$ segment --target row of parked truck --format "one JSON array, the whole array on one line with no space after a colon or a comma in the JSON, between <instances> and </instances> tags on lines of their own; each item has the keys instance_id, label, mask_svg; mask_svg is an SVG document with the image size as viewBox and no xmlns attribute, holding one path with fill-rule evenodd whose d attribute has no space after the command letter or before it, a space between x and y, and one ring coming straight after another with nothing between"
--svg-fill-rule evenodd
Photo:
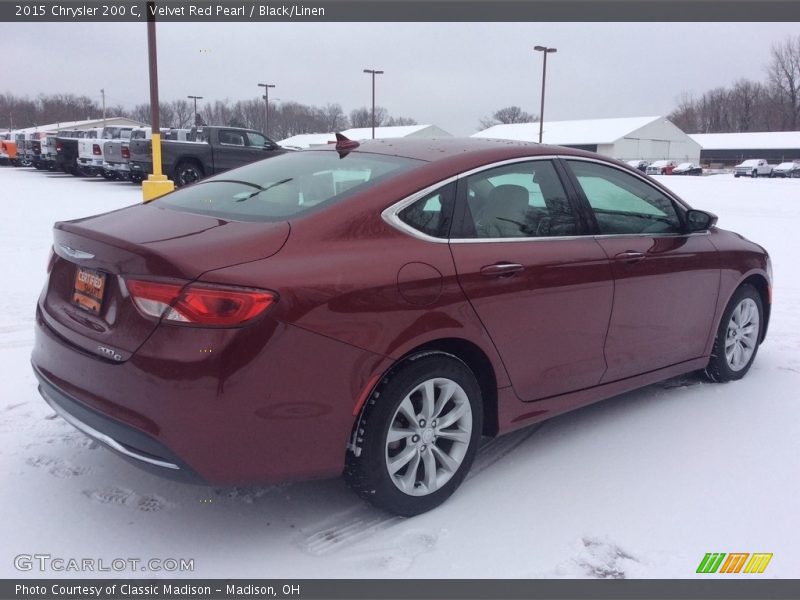
<instances>
[{"instance_id":1,"label":"row of parked truck","mask_svg":"<svg viewBox=\"0 0 800 600\"><path fill-rule=\"evenodd\" d=\"M152 131L150 127L109 126L87 130L65 130L54 132L11 132L0 134L0 164L11 164L17 166L32 166L37 169L62 171L77 176L88 177L101 176L109 180L121 180L141 183L152 171ZM200 127L189 129L161 129L162 142L161 147L163 172L180 187L213 174L265 158L281 154L287 151L258 131L229 127Z\"/></svg>"}]
</instances>

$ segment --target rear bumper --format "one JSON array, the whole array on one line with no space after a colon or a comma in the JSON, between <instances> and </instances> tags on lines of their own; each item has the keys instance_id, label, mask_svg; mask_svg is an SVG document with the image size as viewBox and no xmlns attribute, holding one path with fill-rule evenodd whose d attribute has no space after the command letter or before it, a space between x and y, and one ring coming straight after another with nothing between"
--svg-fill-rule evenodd
<instances>
[{"instance_id":1,"label":"rear bumper","mask_svg":"<svg viewBox=\"0 0 800 600\"><path fill-rule=\"evenodd\" d=\"M153 438L121 422L114 420L83 404L60 389L45 377L34 364L33 371L39 382L39 392L45 400L58 415L86 435L142 468L168 478L191 483L206 483L165 446Z\"/></svg>"},{"instance_id":2,"label":"rear bumper","mask_svg":"<svg viewBox=\"0 0 800 600\"><path fill-rule=\"evenodd\" d=\"M92 355L66 341L47 325L38 306L32 360L43 395L53 407L78 428L141 467L166 476L221 485L263 483L333 477L340 475L354 419L352 412L357 397L386 358L269 318L241 329L206 329L160 325L126 362L114 362Z\"/></svg>"}]
</instances>

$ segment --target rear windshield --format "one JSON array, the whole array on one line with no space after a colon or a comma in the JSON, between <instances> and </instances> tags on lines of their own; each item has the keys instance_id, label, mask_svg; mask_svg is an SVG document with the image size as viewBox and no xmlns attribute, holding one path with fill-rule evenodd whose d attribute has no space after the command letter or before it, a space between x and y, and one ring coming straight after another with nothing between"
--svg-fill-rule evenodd
<instances>
[{"instance_id":1,"label":"rear windshield","mask_svg":"<svg viewBox=\"0 0 800 600\"><path fill-rule=\"evenodd\" d=\"M423 163L415 159L355 152L350 153L341 158L338 153L330 151L305 151L289 153L248 165L216 176L172 193L157 201L160 206L200 214L235 220L258 221L284 220L317 207L334 203Z\"/></svg>"}]
</instances>

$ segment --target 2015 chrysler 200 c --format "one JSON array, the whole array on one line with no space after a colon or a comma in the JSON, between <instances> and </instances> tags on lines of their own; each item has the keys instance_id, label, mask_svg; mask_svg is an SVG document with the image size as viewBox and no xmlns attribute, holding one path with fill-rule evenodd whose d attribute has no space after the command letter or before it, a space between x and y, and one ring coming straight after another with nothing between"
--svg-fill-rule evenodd
<instances>
[{"instance_id":1,"label":"2015 chrysler 200 c","mask_svg":"<svg viewBox=\"0 0 800 600\"><path fill-rule=\"evenodd\" d=\"M624 164L578 150L502 141L478 140L353 142L343 138L335 147L287 154L239 168L170 194L154 202L56 225L48 279L38 303L33 364L44 397L68 422L142 466L181 477L220 484L328 477L342 474L362 497L389 511L410 516L440 504L464 480L482 434L494 436L677 374L703 369L715 382L738 379L747 372L765 335L770 309L771 269L766 251L738 235L715 227L715 216L689 207L666 188Z\"/></svg>"}]
</instances>

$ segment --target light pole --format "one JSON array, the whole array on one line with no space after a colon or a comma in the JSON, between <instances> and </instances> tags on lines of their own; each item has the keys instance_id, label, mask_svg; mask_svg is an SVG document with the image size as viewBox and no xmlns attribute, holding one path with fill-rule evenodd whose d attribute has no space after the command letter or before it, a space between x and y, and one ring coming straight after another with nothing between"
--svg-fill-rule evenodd
<instances>
[{"instance_id":1,"label":"light pole","mask_svg":"<svg viewBox=\"0 0 800 600\"><path fill-rule=\"evenodd\" d=\"M194 103L194 115L193 122L194 120L194 125L197 125L197 100L200 100L204 98L201 96L198 96L190 95L186 97L189 99L193 99Z\"/></svg>"},{"instance_id":2,"label":"light pole","mask_svg":"<svg viewBox=\"0 0 800 600\"><path fill-rule=\"evenodd\" d=\"M372 120L371 118L372 126L372 139L375 139L375 76L380 74L384 74L384 71L380 70L368 69L364 69L363 72L367 73L372 75Z\"/></svg>"},{"instance_id":3,"label":"light pole","mask_svg":"<svg viewBox=\"0 0 800 600\"><path fill-rule=\"evenodd\" d=\"M547 54L557 52L557 48L551 48L538 45L534 47L534 51L539 51L543 53L543 65L542 84L541 99L539 121L540 121L539 136L539 142L541 145L543 134L544 108L546 73Z\"/></svg>"},{"instance_id":4,"label":"light pole","mask_svg":"<svg viewBox=\"0 0 800 600\"><path fill-rule=\"evenodd\" d=\"M264 87L265 91L264 97L265 99L265 134L268 138L270 137L269 128L269 99L268 92L270 88L274 88L277 87L273 84L259 83L258 86L260 87Z\"/></svg>"},{"instance_id":5,"label":"light pole","mask_svg":"<svg viewBox=\"0 0 800 600\"><path fill-rule=\"evenodd\" d=\"M162 173L159 105L155 13L155 2L149 0L146 7L147 15L147 28L150 98L152 138L151 142L152 150L152 172L142 186L144 202L148 202L173 190L175 185Z\"/></svg>"}]
</instances>

